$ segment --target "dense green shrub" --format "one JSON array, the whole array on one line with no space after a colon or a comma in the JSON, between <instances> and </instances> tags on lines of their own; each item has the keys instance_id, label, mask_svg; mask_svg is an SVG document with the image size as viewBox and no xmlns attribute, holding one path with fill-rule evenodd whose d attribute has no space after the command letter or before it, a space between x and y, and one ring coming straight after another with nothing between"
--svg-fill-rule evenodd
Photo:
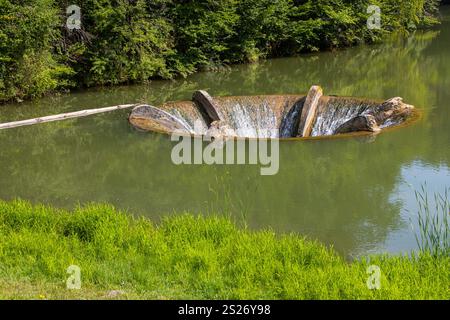
<instances>
[{"instance_id":1,"label":"dense green shrub","mask_svg":"<svg viewBox=\"0 0 450 320\"><path fill-rule=\"evenodd\" d=\"M54 6L54 0L24 0L18 1L0 0L0 101L15 97L34 97L67 84L64 79L70 74L70 69L63 64L58 63L57 59L51 52L56 40L60 37L58 28L59 20L59 11Z\"/></svg>"},{"instance_id":2,"label":"dense green shrub","mask_svg":"<svg viewBox=\"0 0 450 320\"><path fill-rule=\"evenodd\" d=\"M304 52L348 46L360 43L378 41L385 33L400 30L407 31L421 25L434 24L439 0L242 0L12 0L0 0L0 102L15 98L32 98L53 90L64 88L139 82L154 78L171 78L178 75L185 76L201 68L235 63L256 61L261 58L293 55ZM367 8L369 4L379 5L382 11L382 30L369 30L366 25L368 17ZM77 4L81 9L81 29L69 30L65 27L67 18L66 9L70 4Z\"/></svg>"},{"instance_id":3,"label":"dense green shrub","mask_svg":"<svg viewBox=\"0 0 450 320\"><path fill-rule=\"evenodd\" d=\"M69 65L77 72L77 83L89 86L93 85L114 84L137 81L143 81L156 76L168 78L170 74L166 66L166 60L171 51L170 36L171 26L164 17L159 16L155 11L149 10L144 0L129 1L125 0L82 0L78 3L82 11L82 31L74 30L66 33L66 38L72 38L71 43L65 51L69 54L70 61ZM77 39L82 38L81 45Z\"/></svg>"},{"instance_id":4,"label":"dense green shrub","mask_svg":"<svg viewBox=\"0 0 450 320\"><path fill-rule=\"evenodd\" d=\"M191 71L194 71L197 66L225 62L230 62L228 59L231 43L230 39L237 31L236 27L239 17L236 11L236 0L224 0L220 1L212 0L194 0L178 1L176 0L171 2L170 17L174 25L174 31L175 45L177 52L177 59Z\"/></svg>"}]
</instances>

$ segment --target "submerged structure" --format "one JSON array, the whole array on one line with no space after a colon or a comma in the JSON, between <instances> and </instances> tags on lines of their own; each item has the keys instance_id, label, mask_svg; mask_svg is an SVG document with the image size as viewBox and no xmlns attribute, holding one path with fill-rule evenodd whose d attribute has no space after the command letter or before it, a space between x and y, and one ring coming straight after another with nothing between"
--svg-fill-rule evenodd
<instances>
[{"instance_id":1,"label":"submerged structure","mask_svg":"<svg viewBox=\"0 0 450 320\"><path fill-rule=\"evenodd\" d=\"M307 95L272 95L250 96L212 97L205 91L196 91L193 96L192 101L169 102L157 107L146 105L140 105L134 108L129 116L129 120L132 125L140 130L191 135L201 135L252 138L302 138L326 136L358 132L377 133L384 129L402 124L413 114L414 107L403 102L402 98L398 97L383 101L378 101L356 98L332 96L325 96L319 86L312 86Z\"/></svg>"}]
</instances>

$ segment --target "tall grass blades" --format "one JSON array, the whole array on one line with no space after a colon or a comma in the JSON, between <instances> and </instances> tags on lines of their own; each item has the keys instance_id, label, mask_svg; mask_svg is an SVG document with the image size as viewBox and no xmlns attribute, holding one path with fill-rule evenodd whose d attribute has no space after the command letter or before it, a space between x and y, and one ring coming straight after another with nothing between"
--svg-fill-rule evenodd
<instances>
[{"instance_id":1,"label":"tall grass blades","mask_svg":"<svg viewBox=\"0 0 450 320\"><path fill-rule=\"evenodd\" d=\"M431 202L427 190L423 184L420 191L415 190L415 196L419 206L417 218L419 229L415 234L416 240L420 250L429 252L433 255L450 255L450 244L449 221L450 209L449 192L450 188L446 188L443 193L435 193Z\"/></svg>"}]
</instances>

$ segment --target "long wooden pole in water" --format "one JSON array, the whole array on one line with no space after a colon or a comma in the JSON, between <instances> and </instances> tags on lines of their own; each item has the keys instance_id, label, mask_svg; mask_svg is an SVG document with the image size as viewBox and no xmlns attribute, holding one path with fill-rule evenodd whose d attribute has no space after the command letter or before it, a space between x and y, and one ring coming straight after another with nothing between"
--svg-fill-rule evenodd
<instances>
[{"instance_id":1,"label":"long wooden pole in water","mask_svg":"<svg viewBox=\"0 0 450 320\"><path fill-rule=\"evenodd\" d=\"M124 105L120 105L102 108L81 110L81 111L72 112L48 116L25 120L3 123L0 124L0 129L6 129L37 124L42 123L62 120L87 116L95 114L107 112L129 108L134 107L140 104L126 104Z\"/></svg>"}]
</instances>

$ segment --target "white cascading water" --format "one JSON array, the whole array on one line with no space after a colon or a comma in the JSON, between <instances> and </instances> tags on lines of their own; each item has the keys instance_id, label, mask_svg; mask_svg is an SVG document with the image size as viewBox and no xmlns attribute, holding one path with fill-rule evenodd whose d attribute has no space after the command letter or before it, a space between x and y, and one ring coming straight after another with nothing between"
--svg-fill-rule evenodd
<instances>
[{"instance_id":1,"label":"white cascading water","mask_svg":"<svg viewBox=\"0 0 450 320\"><path fill-rule=\"evenodd\" d=\"M340 126L346 122L359 115L365 114L363 113L372 107L362 102L356 103L354 102L350 103L344 99L335 99L329 101L326 107L323 111L318 114L312 130L311 136L322 136L333 135L336 129Z\"/></svg>"},{"instance_id":2,"label":"white cascading water","mask_svg":"<svg viewBox=\"0 0 450 320\"><path fill-rule=\"evenodd\" d=\"M244 99L229 100L220 104L221 121L217 125L224 135L249 138L285 138L296 137L300 118L304 102L304 98L297 101L290 107L285 109L281 112L276 113L273 103L265 99ZM340 126L357 116L376 113L380 103L372 101L365 101L357 99L340 97L329 97L323 105L319 106L317 116L312 129L311 136L315 137L333 135ZM187 111L183 109L172 108L166 111L151 107L159 111L155 113L170 119L188 133L198 135L205 135L210 129L200 111ZM381 128L397 124L403 120L400 116L395 121L389 118L379 124Z\"/></svg>"},{"instance_id":3,"label":"white cascading water","mask_svg":"<svg viewBox=\"0 0 450 320\"><path fill-rule=\"evenodd\" d=\"M240 103L236 103L226 115L228 121L227 122L233 130L235 130L237 136L241 137L256 138L278 138L277 120L273 111L267 103L263 103L261 106L257 107L245 105L241 105Z\"/></svg>"},{"instance_id":4,"label":"white cascading water","mask_svg":"<svg viewBox=\"0 0 450 320\"><path fill-rule=\"evenodd\" d=\"M304 103L303 99L294 104L294 105L286 115L283 119L280 126L279 135L280 138L289 138L295 136L297 133L298 122L302 109Z\"/></svg>"},{"instance_id":5,"label":"white cascading water","mask_svg":"<svg viewBox=\"0 0 450 320\"><path fill-rule=\"evenodd\" d=\"M207 131L208 127L206 123L202 118L190 119L187 117L182 115L180 111L176 109L171 109L170 113L173 117L177 119L178 122L183 124L187 131L188 130L190 134L198 135L202 135Z\"/></svg>"}]
</instances>

